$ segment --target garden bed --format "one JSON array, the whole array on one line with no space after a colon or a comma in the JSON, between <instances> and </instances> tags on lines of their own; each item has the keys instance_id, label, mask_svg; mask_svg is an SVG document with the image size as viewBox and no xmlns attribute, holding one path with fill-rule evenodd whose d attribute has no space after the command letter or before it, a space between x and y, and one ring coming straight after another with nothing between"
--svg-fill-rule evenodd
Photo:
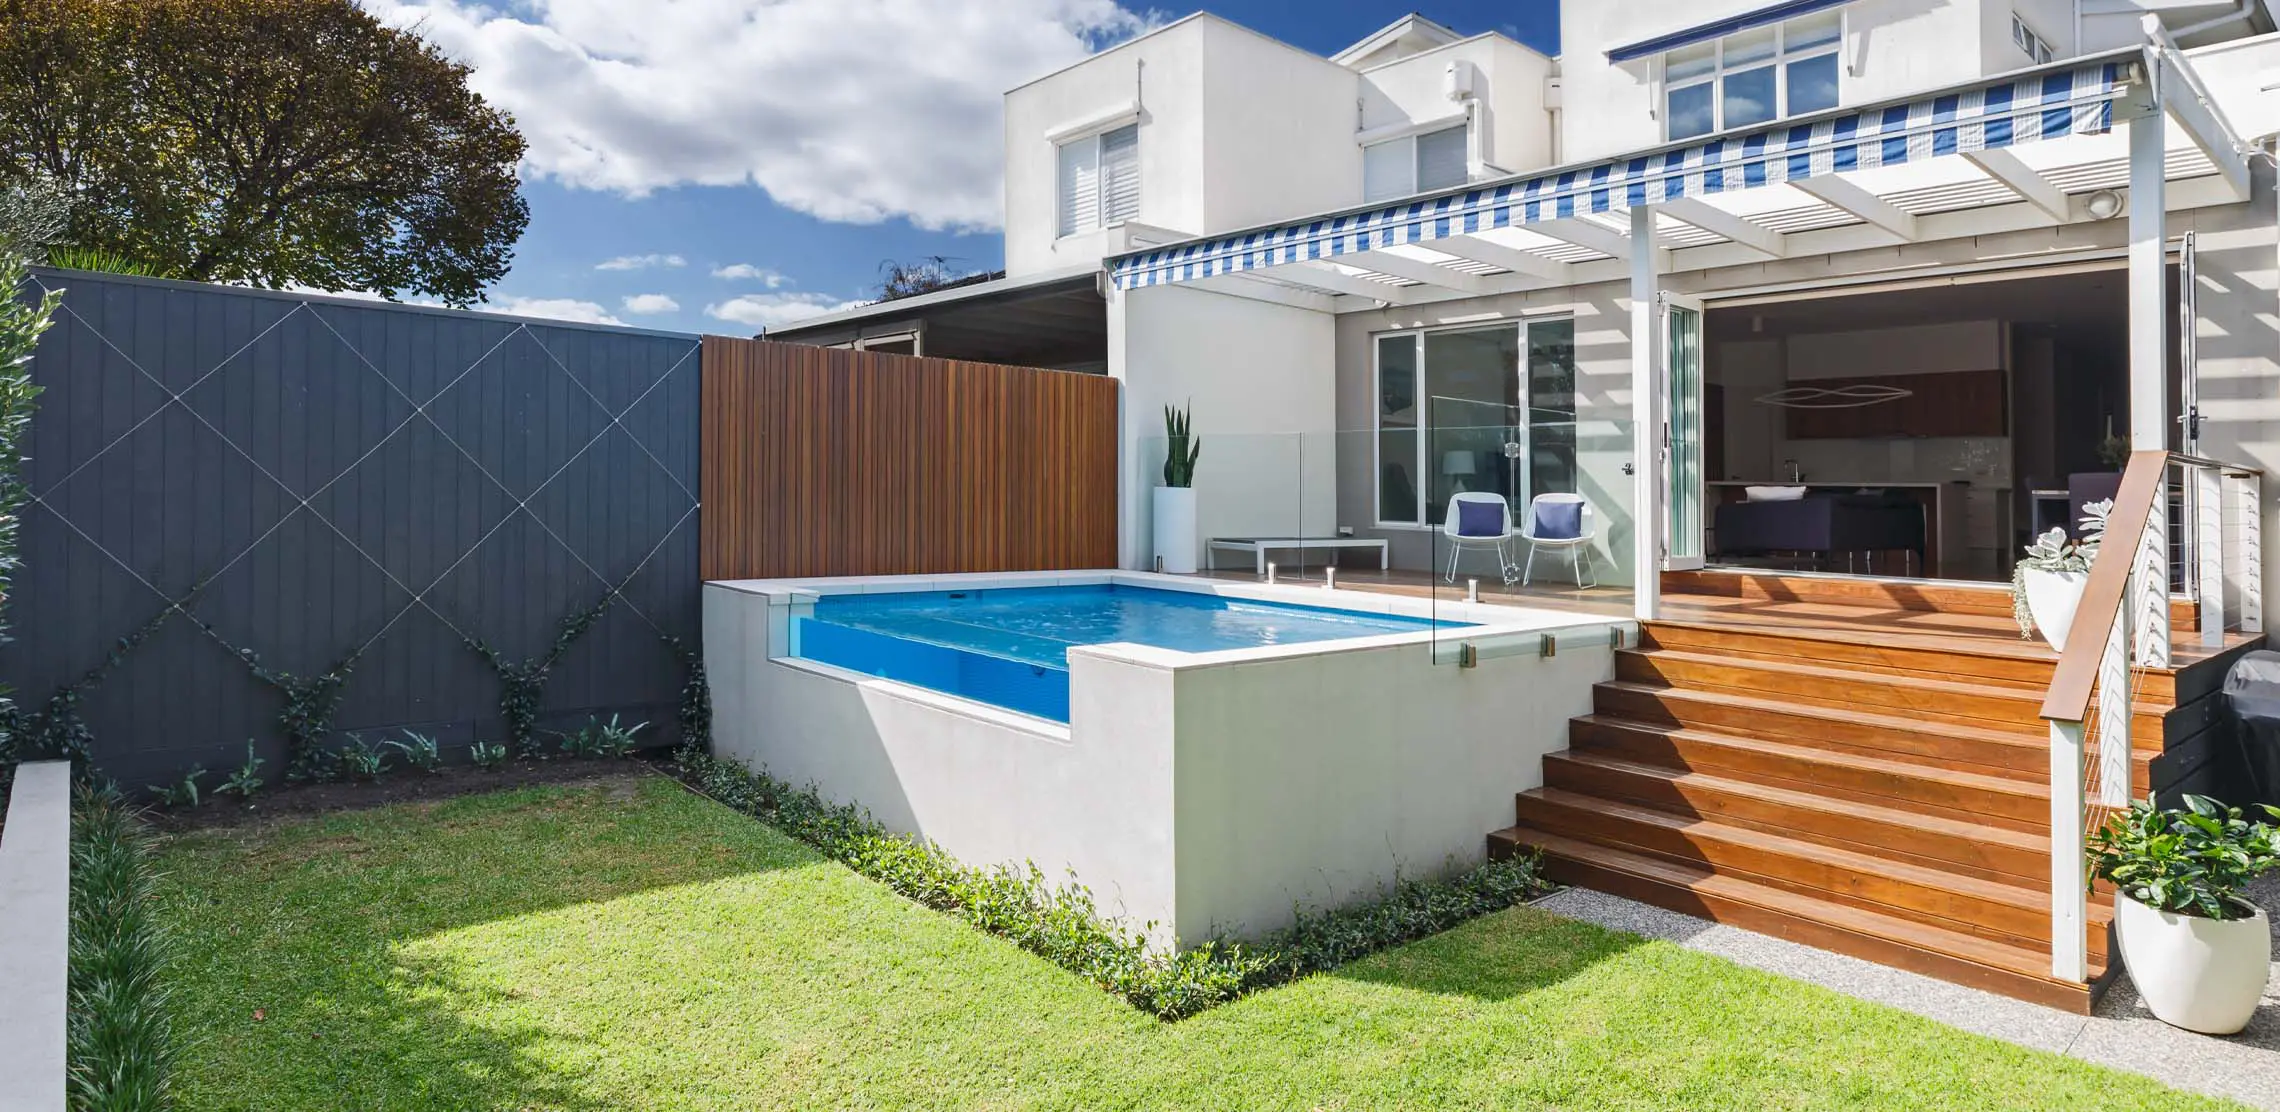
<instances>
[{"instance_id":1,"label":"garden bed","mask_svg":"<svg viewBox=\"0 0 2280 1112\"><path fill-rule=\"evenodd\" d=\"M400 804L429 802L526 787L617 779L646 766L645 762L559 758L544 760L517 760L492 768L448 764L433 772L397 769L372 780L338 780L320 783L292 782L262 788L249 803L234 796L208 792L196 806L151 809L148 816L155 827L171 831L262 822L275 819L324 814Z\"/></svg>"}]
</instances>

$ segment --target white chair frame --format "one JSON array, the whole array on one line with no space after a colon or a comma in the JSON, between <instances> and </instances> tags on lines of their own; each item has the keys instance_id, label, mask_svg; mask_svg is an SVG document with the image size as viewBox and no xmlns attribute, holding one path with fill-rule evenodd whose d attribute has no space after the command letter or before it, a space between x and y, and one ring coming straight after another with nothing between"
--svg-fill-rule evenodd
<instances>
[{"instance_id":1,"label":"white chair frame","mask_svg":"<svg viewBox=\"0 0 2280 1112\"><path fill-rule=\"evenodd\" d=\"M1595 512L1589 501L1577 494L1553 493L1540 495L1531 500L1519 534L1528 544L1528 556L1521 577L1523 587L1530 584L1533 564L1538 548L1565 549L1570 555L1576 586L1582 590L1598 586L1595 571L1586 583L1586 570L1590 563L1596 529ZM1579 536L1572 538L1540 538L1534 535L1537 504L1580 504Z\"/></svg>"},{"instance_id":2,"label":"white chair frame","mask_svg":"<svg viewBox=\"0 0 2280 1112\"><path fill-rule=\"evenodd\" d=\"M1510 505L1503 495L1491 492L1475 491L1453 493L1446 508L1442 530L1451 551L1445 581L1454 584L1459 558L1466 548L1494 549L1498 553L1500 575L1507 585L1523 575L1522 570L1511 557L1509 543L1515 536ZM1465 503L1494 504L1499 508L1502 531L1493 535L1466 536L1458 533L1459 507Z\"/></svg>"}]
</instances>

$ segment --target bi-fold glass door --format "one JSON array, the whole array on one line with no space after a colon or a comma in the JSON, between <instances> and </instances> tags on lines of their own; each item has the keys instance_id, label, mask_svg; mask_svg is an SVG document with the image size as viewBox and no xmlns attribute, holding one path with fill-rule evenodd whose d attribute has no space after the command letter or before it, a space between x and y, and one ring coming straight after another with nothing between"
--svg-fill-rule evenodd
<instances>
[{"instance_id":1,"label":"bi-fold glass door","mask_svg":"<svg viewBox=\"0 0 2280 1112\"><path fill-rule=\"evenodd\" d=\"M1704 563L1705 515L1703 309L1699 299L1664 292L1661 296L1663 342L1657 346L1658 375L1663 395L1662 470L1666 494L1664 568L1668 570L1700 569Z\"/></svg>"}]
</instances>

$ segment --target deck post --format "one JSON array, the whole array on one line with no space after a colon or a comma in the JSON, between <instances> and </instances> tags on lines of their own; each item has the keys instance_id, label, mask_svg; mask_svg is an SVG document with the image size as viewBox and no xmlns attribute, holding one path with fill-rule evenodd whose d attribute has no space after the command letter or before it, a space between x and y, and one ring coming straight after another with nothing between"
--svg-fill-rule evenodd
<instances>
[{"instance_id":1,"label":"deck post","mask_svg":"<svg viewBox=\"0 0 2280 1112\"><path fill-rule=\"evenodd\" d=\"M1665 486L1663 415L1663 391L1657 369L1660 364L1657 351L1659 306L1653 208L1641 203L1630 208L1630 277L1632 392L1635 615L1642 621L1658 617L1665 517L1663 506Z\"/></svg>"},{"instance_id":2,"label":"deck post","mask_svg":"<svg viewBox=\"0 0 2280 1112\"><path fill-rule=\"evenodd\" d=\"M2146 93L2136 115L2126 121L2129 157L2127 298L2130 437L2134 451L2166 450L2170 427L2167 386L2168 341L2166 333L2169 320L2166 292L2165 116L2158 58L2149 49L2145 66Z\"/></svg>"},{"instance_id":3,"label":"deck post","mask_svg":"<svg viewBox=\"0 0 2280 1112\"><path fill-rule=\"evenodd\" d=\"M2053 978L2079 984L2087 980L2087 885L2084 872L2082 791L2083 723L2051 720L2049 724L2051 863L2051 953Z\"/></svg>"},{"instance_id":4,"label":"deck post","mask_svg":"<svg viewBox=\"0 0 2280 1112\"><path fill-rule=\"evenodd\" d=\"M2199 632L2199 644L2210 649L2221 647L2226 623L2226 593L2224 579L2223 504L2221 473L2213 467L2196 466L2191 469L2193 496L2188 504L2193 515L2191 526L2195 537Z\"/></svg>"}]
</instances>

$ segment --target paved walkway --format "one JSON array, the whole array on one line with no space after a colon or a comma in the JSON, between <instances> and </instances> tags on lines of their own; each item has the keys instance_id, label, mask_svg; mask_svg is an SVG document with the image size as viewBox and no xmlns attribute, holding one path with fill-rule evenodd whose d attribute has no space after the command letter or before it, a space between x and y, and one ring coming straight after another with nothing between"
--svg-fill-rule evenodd
<instances>
[{"instance_id":1,"label":"paved walkway","mask_svg":"<svg viewBox=\"0 0 2280 1112\"><path fill-rule=\"evenodd\" d=\"M2194 1034L2163 1024L2146 1010L2124 971L2110 988L2093 1017L2078 1016L1588 890L1572 888L1537 902L1542 910L1676 944L1921 1015L1980 1034L2150 1076L2174 1086L2234 1099L2250 1106L2280 1112L2280 962L2254 1020L2242 1034L2223 1039ZM2251 891L2262 907L2280 909L2280 876L2270 876Z\"/></svg>"}]
</instances>

